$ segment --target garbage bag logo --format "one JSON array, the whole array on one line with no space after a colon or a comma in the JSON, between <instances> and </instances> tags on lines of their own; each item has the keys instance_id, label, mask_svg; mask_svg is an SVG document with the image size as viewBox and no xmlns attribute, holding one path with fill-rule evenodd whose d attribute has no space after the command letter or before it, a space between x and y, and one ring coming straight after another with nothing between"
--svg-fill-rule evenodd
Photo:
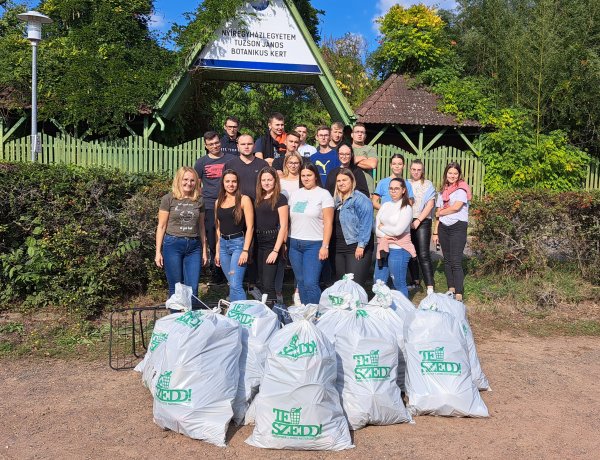
<instances>
[{"instance_id":1,"label":"garbage bag logo","mask_svg":"<svg viewBox=\"0 0 600 460\"><path fill-rule=\"evenodd\" d=\"M192 329L196 328L203 323L203 313L200 311L189 311L176 320L176 322L184 325Z\"/></svg>"},{"instance_id":2,"label":"garbage bag logo","mask_svg":"<svg viewBox=\"0 0 600 460\"><path fill-rule=\"evenodd\" d=\"M317 351L317 346L314 340L310 342L306 343L298 343L299 338L296 333L292 338L289 344L282 349L278 354L278 355L289 358L293 360L303 357L307 357L316 355Z\"/></svg>"},{"instance_id":3,"label":"garbage bag logo","mask_svg":"<svg viewBox=\"0 0 600 460\"><path fill-rule=\"evenodd\" d=\"M191 402L192 393L192 389L171 389L170 386L172 371L168 371L160 375L160 376L157 382L155 397L160 401L169 404L183 404Z\"/></svg>"},{"instance_id":4,"label":"garbage bag logo","mask_svg":"<svg viewBox=\"0 0 600 460\"><path fill-rule=\"evenodd\" d=\"M274 408L273 411L275 414L275 419L272 424L272 434L277 437L313 439L322 434L322 424L318 425L304 425L300 424L300 415L302 408L293 408L288 411L280 409Z\"/></svg>"},{"instance_id":5,"label":"garbage bag logo","mask_svg":"<svg viewBox=\"0 0 600 460\"><path fill-rule=\"evenodd\" d=\"M152 352L162 343L166 341L168 337L168 333L160 333L154 332L151 337L151 339L149 347L149 351Z\"/></svg>"},{"instance_id":6,"label":"garbage bag logo","mask_svg":"<svg viewBox=\"0 0 600 460\"><path fill-rule=\"evenodd\" d=\"M436 374L457 375L461 375L462 368L461 363L449 362L444 362L444 347L438 347L433 350L422 350L418 352L422 355L421 370L422 374Z\"/></svg>"},{"instance_id":7,"label":"garbage bag logo","mask_svg":"<svg viewBox=\"0 0 600 460\"><path fill-rule=\"evenodd\" d=\"M353 355L353 359L357 362L354 370L356 381L383 380L390 379L391 367L383 366L379 366L379 350L373 350L368 354L361 354Z\"/></svg>"},{"instance_id":8,"label":"garbage bag logo","mask_svg":"<svg viewBox=\"0 0 600 460\"><path fill-rule=\"evenodd\" d=\"M344 297L336 295L330 294L328 296L330 301L333 306L341 306L343 305L345 300Z\"/></svg>"},{"instance_id":9,"label":"garbage bag logo","mask_svg":"<svg viewBox=\"0 0 600 460\"><path fill-rule=\"evenodd\" d=\"M255 318L253 315L247 314L244 312L251 306L240 303L234 303L230 308L227 313L227 317L232 319L236 321L243 327L250 327L253 325Z\"/></svg>"}]
</instances>

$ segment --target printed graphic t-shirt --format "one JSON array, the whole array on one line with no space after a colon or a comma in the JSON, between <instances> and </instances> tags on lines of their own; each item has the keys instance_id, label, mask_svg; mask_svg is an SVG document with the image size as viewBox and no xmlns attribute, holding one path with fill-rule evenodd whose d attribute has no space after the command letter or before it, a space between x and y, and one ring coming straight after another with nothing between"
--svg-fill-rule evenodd
<instances>
[{"instance_id":1,"label":"printed graphic t-shirt","mask_svg":"<svg viewBox=\"0 0 600 460\"><path fill-rule=\"evenodd\" d=\"M212 158L207 154L197 160L194 167L201 181L202 187L202 193L205 203L207 209L214 209L216 199L217 199L223 171L226 163L235 157L226 153L219 158Z\"/></svg>"},{"instance_id":2,"label":"printed graphic t-shirt","mask_svg":"<svg viewBox=\"0 0 600 460\"><path fill-rule=\"evenodd\" d=\"M205 206L202 196L196 201L187 198L179 200L173 197L172 193L168 193L162 197L159 210L169 212L169 216L167 226L166 233L173 236L195 238L199 237L199 214L205 212Z\"/></svg>"},{"instance_id":3,"label":"printed graphic t-shirt","mask_svg":"<svg viewBox=\"0 0 600 460\"><path fill-rule=\"evenodd\" d=\"M327 175L330 171L341 165L338 156L337 150L333 149L326 153L322 153L318 152L314 154L310 157L310 161L316 166L321 178L321 181L323 185L326 183Z\"/></svg>"},{"instance_id":4,"label":"printed graphic t-shirt","mask_svg":"<svg viewBox=\"0 0 600 460\"><path fill-rule=\"evenodd\" d=\"M289 202L290 212L290 227L291 225L290 237L297 239L311 241L319 241L323 240L324 227L323 218L323 208L334 208L334 200L327 190L319 187L315 187L309 190L301 188L291 194Z\"/></svg>"}]
</instances>

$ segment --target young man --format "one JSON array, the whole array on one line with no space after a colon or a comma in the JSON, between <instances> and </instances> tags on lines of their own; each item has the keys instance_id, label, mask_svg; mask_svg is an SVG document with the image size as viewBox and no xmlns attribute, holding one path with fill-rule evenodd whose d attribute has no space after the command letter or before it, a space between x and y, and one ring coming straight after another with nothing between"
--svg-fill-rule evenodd
<instances>
[{"instance_id":1,"label":"young man","mask_svg":"<svg viewBox=\"0 0 600 460\"><path fill-rule=\"evenodd\" d=\"M218 194L223 171L227 162L234 158L232 155L227 154L222 151L220 141L218 135L215 131L207 131L204 135L204 143L207 154L197 160L194 167L201 181L202 187L202 193L206 210L205 215L205 225L207 240L210 252L210 261L209 271L211 274L211 282L214 284L220 284L225 281L225 277L220 268L214 266L214 259L216 252L216 232L214 212L215 204Z\"/></svg>"},{"instance_id":2,"label":"young man","mask_svg":"<svg viewBox=\"0 0 600 460\"><path fill-rule=\"evenodd\" d=\"M274 113L269 117L268 124L269 131L265 135L258 138L254 147L254 153L258 158L263 159L270 165L272 164L273 160L285 154L286 149L285 144L286 134L284 131L284 116L280 113Z\"/></svg>"},{"instance_id":3,"label":"young man","mask_svg":"<svg viewBox=\"0 0 600 460\"><path fill-rule=\"evenodd\" d=\"M253 152L254 143L252 136L242 134L238 139L238 150L241 156L231 159L225 166L225 170L231 169L237 172L240 178L239 188L242 194L249 196L254 201L256 197L256 184L258 175L261 170L268 165L266 161L255 156Z\"/></svg>"},{"instance_id":4,"label":"young man","mask_svg":"<svg viewBox=\"0 0 600 460\"><path fill-rule=\"evenodd\" d=\"M224 127L225 131L223 136L221 138L221 149L224 153L239 156L239 153L237 149L237 140L239 136L239 119L234 116L230 116L225 120Z\"/></svg>"},{"instance_id":5,"label":"young man","mask_svg":"<svg viewBox=\"0 0 600 460\"><path fill-rule=\"evenodd\" d=\"M298 153L298 147L300 143L300 134L294 131L291 132L287 133L286 142L285 140L286 150L285 155L273 160L272 166L279 171L283 171L283 165L285 157L292 153Z\"/></svg>"},{"instance_id":6,"label":"young man","mask_svg":"<svg viewBox=\"0 0 600 460\"><path fill-rule=\"evenodd\" d=\"M307 126L303 124L298 124L294 129L300 136L300 144L298 148L298 151L303 158L309 160L312 154L316 153L316 148L313 146L306 143L307 135L308 135Z\"/></svg>"},{"instance_id":7,"label":"young man","mask_svg":"<svg viewBox=\"0 0 600 460\"><path fill-rule=\"evenodd\" d=\"M356 165L363 170L370 193L373 193L374 189L374 179L373 174L378 165L377 153L375 147L367 145L365 145L366 137L366 130L365 125L361 123L357 123L352 130L352 147L354 152Z\"/></svg>"},{"instance_id":8,"label":"young man","mask_svg":"<svg viewBox=\"0 0 600 460\"><path fill-rule=\"evenodd\" d=\"M330 132L330 137L329 146L333 149L338 150L340 146L344 143L344 123L337 121L331 125Z\"/></svg>"},{"instance_id":9,"label":"young man","mask_svg":"<svg viewBox=\"0 0 600 460\"><path fill-rule=\"evenodd\" d=\"M339 166L340 166L337 150L330 148L330 128L326 126L320 126L317 130L316 139L319 145L317 152L310 157L310 161L316 166L319 172L323 186L326 182L327 174L332 170Z\"/></svg>"}]
</instances>

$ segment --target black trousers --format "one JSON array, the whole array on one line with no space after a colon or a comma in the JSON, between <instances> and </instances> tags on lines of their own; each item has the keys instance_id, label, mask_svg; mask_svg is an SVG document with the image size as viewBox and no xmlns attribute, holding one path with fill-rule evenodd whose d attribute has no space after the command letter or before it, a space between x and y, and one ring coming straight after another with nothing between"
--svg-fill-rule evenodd
<instances>
[{"instance_id":1,"label":"black trousers","mask_svg":"<svg viewBox=\"0 0 600 460\"><path fill-rule=\"evenodd\" d=\"M215 214L214 209L206 209L205 214L205 219L204 219L207 242L209 253L209 263L208 272L213 274L213 276L221 277L225 280L225 276L222 272L222 269L214 265L214 263L216 252L216 231Z\"/></svg>"},{"instance_id":2,"label":"black trousers","mask_svg":"<svg viewBox=\"0 0 600 460\"><path fill-rule=\"evenodd\" d=\"M447 283L449 288L455 288L455 292L462 295L464 290L464 273L462 265L463 254L467 239L467 222L459 221L452 225L448 226L440 223L438 228L439 238L444 260L444 267Z\"/></svg>"},{"instance_id":3,"label":"black trousers","mask_svg":"<svg viewBox=\"0 0 600 460\"><path fill-rule=\"evenodd\" d=\"M409 263L409 269L412 280L415 281L423 279L426 286L434 286L434 276L430 250L431 233L432 219L424 219L416 230L411 228L411 240L415 248L417 254L417 258L412 258ZM419 275L421 270L423 278Z\"/></svg>"},{"instance_id":4,"label":"black trousers","mask_svg":"<svg viewBox=\"0 0 600 460\"><path fill-rule=\"evenodd\" d=\"M369 276L369 274L372 264L371 260L372 256L372 248L365 248L363 258L357 260L354 253L340 253L334 252L335 256L334 260L336 280L341 280L344 275L350 273L354 273L354 281L362 286L364 286Z\"/></svg>"},{"instance_id":5,"label":"black trousers","mask_svg":"<svg viewBox=\"0 0 600 460\"><path fill-rule=\"evenodd\" d=\"M274 264L267 264L266 260L275 246L278 234L277 232L264 234L258 233L256 235L257 257L254 264L257 270L257 278L260 283L260 289L263 294L267 293L269 301L276 301L276 296L275 281L278 271L283 269L284 259L280 253Z\"/></svg>"}]
</instances>

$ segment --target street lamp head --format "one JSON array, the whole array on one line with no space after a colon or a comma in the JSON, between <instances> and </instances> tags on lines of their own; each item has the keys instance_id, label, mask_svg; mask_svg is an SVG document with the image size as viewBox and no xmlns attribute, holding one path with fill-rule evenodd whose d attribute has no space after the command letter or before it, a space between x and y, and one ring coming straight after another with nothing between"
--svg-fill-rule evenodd
<instances>
[{"instance_id":1,"label":"street lamp head","mask_svg":"<svg viewBox=\"0 0 600 460\"><path fill-rule=\"evenodd\" d=\"M37 42L41 40L41 34L42 24L48 24L53 22L52 19L36 11L28 11L28 12L17 15L20 20L27 23L27 27L28 39L32 42Z\"/></svg>"}]
</instances>

